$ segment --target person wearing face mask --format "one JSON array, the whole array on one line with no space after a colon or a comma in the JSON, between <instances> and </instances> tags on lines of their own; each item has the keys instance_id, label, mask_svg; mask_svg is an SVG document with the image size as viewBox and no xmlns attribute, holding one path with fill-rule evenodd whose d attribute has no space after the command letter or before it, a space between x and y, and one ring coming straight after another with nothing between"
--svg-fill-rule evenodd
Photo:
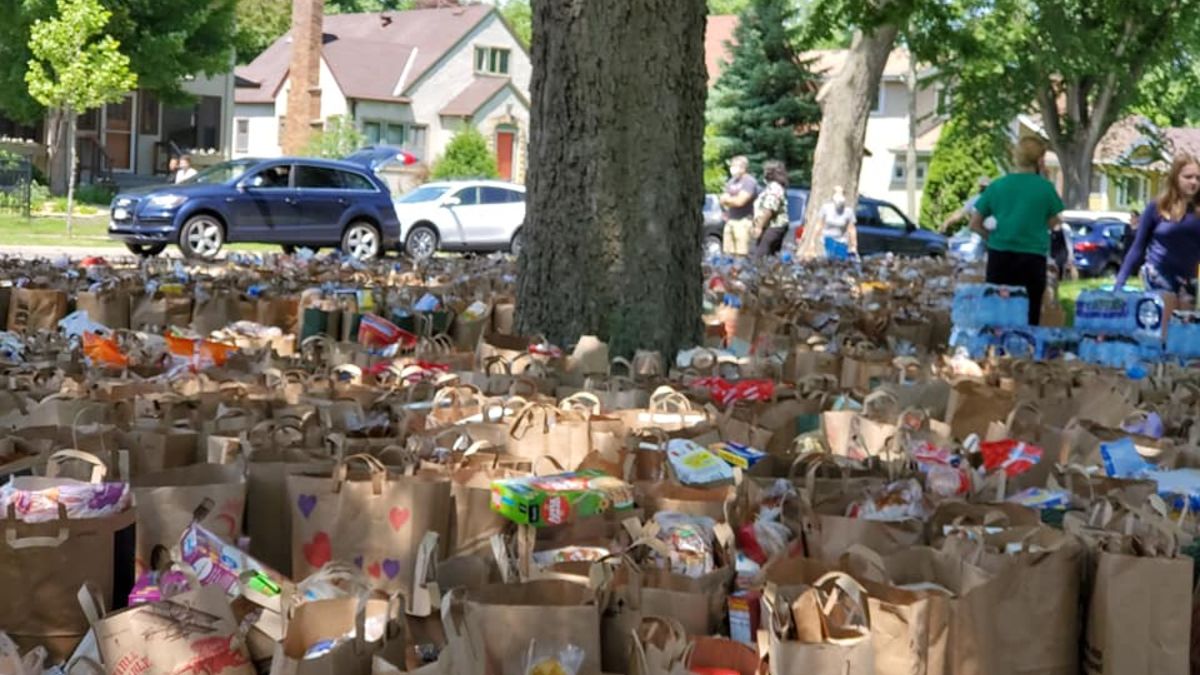
<instances>
[{"instance_id":1,"label":"person wearing face mask","mask_svg":"<svg viewBox=\"0 0 1200 675\"><path fill-rule=\"evenodd\" d=\"M1119 290L1141 264L1141 278L1146 289L1159 292L1164 302L1164 316L1169 318L1176 309L1193 309L1197 294L1197 276L1200 257L1200 160L1190 154L1182 153L1175 157L1162 194L1143 209L1135 238L1125 258L1114 287ZM1164 321L1164 334L1168 322Z\"/></svg>"},{"instance_id":2,"label":"person wearing face mask","mask_svg":"<svg viewBox=\"0 0 1200 675\"><path fill-rule=\"evenodd\" d=\"M855 212L848 206L843 186L839 185L834 187L834 192L830 201L825 203L820 210L818 217L822 224L821 231L826 239L831 239L846 246L852 255L858 255L858 247Z\"/></svg>"},{"instance_id":3,"label":"person wearing face mask","mask_svg":"<svg viewBox=\"0 0 1200 675\"><path fill-rule=\"evenodd\" d=\"M730 179L726 182L724 191L718 200L725 211L725 224L723 234L723 250L727 255L747 256L750 252L753 225L754 201L758 191L757 183L748 173L749 162L745 156L736 156L730 160Z\"/></svg>"},{"instance_id":4,"label":"person wearing face mask","mask_svg":"<svg viewBox=\"0 0 1200 675\"><path fill-rule=\"evenodd\" d=\"M985 240L988 250L986 281L992 284L1025 287L1029 300L1028 325L1039 325L1043 297L1047 284L1048 257L1051 251L1051 231L1061 224L1060 215L1065 207L1053 184L1044 177L1046 145L1039 139L1027 136L1018 142L1014 152L1015 171L991 183L976 202L971 218L971 228ZM997 220L994 230L988 230L983 223L991 215Z\"/></svg>"},{"instance_id":5,"label":"person wearing face mask","mask_svg":"<svg viewBox=\"0 0 1200 675\"><path fill-rule=\"evenodd\" d=\"M786 190L789 182L788 174L784 164L776 160L771 160L764 163L763 169L766 185L753 204L754 219L753 224L753 234L757 240L756 248L754 254L757 259L779 253L790 225Z\"/></svg>"}]
</instances>

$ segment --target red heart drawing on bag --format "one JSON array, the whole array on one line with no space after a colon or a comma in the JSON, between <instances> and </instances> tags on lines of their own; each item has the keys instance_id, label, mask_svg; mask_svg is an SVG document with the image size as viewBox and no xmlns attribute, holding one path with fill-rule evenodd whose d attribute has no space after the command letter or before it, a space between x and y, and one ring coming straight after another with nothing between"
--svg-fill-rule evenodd
<instances>
[{"instance_id":1,"label":"red heart drawing on bag","mask_svg":"<svg viewBox=\"0 0 1200 675\"><path fill-rule=\"evenodd\" d=\"M367 572L371 577L376 579L380 578L382 570L379 562L375 562L370 564L367 568Z\"/></svg>"},{"instance_id":2,"label":"red heart drawing on bag","mask_svg":"<svg viewBox=\"0 0 1200 675\"><path fill-rule=\"evenodd\" d=\"M409 521L411 513L409 508L392 507L389 512L389 520L392 527L395 531L399 530Z\"/></svg>"},{"instance_id":3,"label":"red heart drawing on bag","mask_svg":"<svg viewBox=\"0 0 1200 675\"><path fill-rule=\"evenodd\" d=\"M319 568L323 566L332 559L332 548L329 536L323 532L319 532L313 537L312 541L303 545L303 553L306 561L314 568Z\"/></svg>"}]
</instances>

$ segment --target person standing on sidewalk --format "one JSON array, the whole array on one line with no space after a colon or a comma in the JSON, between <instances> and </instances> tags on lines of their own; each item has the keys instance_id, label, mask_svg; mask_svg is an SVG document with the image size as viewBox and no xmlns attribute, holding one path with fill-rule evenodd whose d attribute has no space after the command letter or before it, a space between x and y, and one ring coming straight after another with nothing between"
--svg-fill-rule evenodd
<instances>
[{"instance_id":1,"label":"person standing on sidewalk","mask_svg":"<svg viewBox=\"0 0 1200 675\"><path fill-rule=\"evenodd\" d=\"M758 192L757 183L748 172L749 164L746 156L736 156L730 160L730 179L726 182L724 191L718 200L725 211L725 223L723 233L723 250L728 255L749 256L751 245L751 233L753 226L754 202Z\"/></svg>"},{"instance_id":2,"label":"person standing on sidewalk","mask_svg":"<svg viewBox=\"0 0 1200 675\"><path fill-rule=\"evenodd\" d=\"M1015 171L991 183L976 202L970 228L985 239L989 251L985 277L988 283L1025 287L1029 300L1029 325L1039 325L1043 297L1047 283L1047 258L1050 253L1050 232L1061 223L1060 215L1065 207L1053 184L1044 177L1046 145L1039 139L1027 137L1019 141L1014 153ZM990 216L996 217L996 228L989 232L984 226L984 220Z\"/></svg>"}]
</instances>

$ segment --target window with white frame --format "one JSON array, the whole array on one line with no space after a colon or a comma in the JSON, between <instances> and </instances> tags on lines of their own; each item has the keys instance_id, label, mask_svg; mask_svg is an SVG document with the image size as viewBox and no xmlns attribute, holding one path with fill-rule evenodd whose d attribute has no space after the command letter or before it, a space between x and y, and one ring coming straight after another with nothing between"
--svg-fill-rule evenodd
<instances>
[{"instance_id":1,"label":"window with white frame","mask_svg":"<svg viewBox=\"0 0 1200 675\"><path fill-rule=\"evenodd\" d=\"M1139 207L1149 199L1149 181L1145 176L1135 175L1125 175L1116 178L1117 192L1116 199L1118 208L1130 208Z\"/></svg>"},{"instance_id":2,"label":"window with white frame","mask_svg":"<svg viewBox=\"0 0 1200 675\"><path fill-rule=\"evenodd\" d=\"M951 110L953 95L951 87L944 83L939 83L936 90L937 96L937 114L942 115L949 115Z\"/></svg>"},{"instance_id":3,"label":"window with white frame","mask_svg":"<svg viewBox=\"0 0 1200 675\"><path fill-rule=\"evenodd\" d=\"M402 147L411 152L419 159L424 159L426 151L426 143L427 131L425 126L399 122L389 122L378 120L363 120L362 125L362 131L369 145L381 144L392 145Z\"/></svg>"},{"instance_id":4,"label":"window with white frame","mask_svg":"<svg viewBox=\"0 0 1200 675\"><path fill-rule=\"evenodd\" d=\"M902 155L897 155L893 168L893 183L898 184L902 184L906 183L907 174L906 165L906 158ZM916 170L917 187L923 186L926 179L929 163L929 159L919 157L917 161Z\"/></svg>"},{"instance_id":5,"label":"window with white frame","mask_svg":"<svg viewBox=\"0 0 1200 675\"><path fill-rule=\"evenodd\" d=\"M489 47L475 47L475 72L480 73L505 75L509 73L509 62L511 50L505 48Z\"/></svg>"},{"instance_id":6,"label":"window with white frame","mask_svg":"<svg viewBox=\"0 0 1200 675\"><path fill-rule=\"evenodd\" d=\"M873 115L878 115L883 113L885 109L885 99L886 83L881 81L878 86L875 102L874 106L870 112Z\"/></svg>"},{"instance_id":7,"label":"window with white frame","mask_svg":"<svg viewBox=\"0 0 1200 675\"><path fill-rule=\"evenodd\" d=\"M245 118L237 118L235 121L235 144L234 151L240 153L248 153L249 120Z\"/></svg>"}]
</instances>

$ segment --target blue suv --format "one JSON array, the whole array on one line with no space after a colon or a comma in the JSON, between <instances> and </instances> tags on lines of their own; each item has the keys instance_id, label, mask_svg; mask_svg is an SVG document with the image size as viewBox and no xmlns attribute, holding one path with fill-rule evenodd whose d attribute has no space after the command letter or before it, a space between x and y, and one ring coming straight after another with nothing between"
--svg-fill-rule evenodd
<instances>
[{"instance_id":1,"label":"blue suv","mask_svg":"<svg viewBox=\"0 0 1200 675\"><path fill-rule=\"evenodd\" d=\"M400 228L387 185L370 170L356 163L304 158L266 159L241 159L217 164L178 184L155 186L118 193L111 203L109 236L125 243L131 252L144 256L157 255L174 242L188 258L214 259L226 242L280 243L286 253L302 247L338 246L345 254L362 259L371 259L398 245Z\"/></svg>"}]
</instances>

